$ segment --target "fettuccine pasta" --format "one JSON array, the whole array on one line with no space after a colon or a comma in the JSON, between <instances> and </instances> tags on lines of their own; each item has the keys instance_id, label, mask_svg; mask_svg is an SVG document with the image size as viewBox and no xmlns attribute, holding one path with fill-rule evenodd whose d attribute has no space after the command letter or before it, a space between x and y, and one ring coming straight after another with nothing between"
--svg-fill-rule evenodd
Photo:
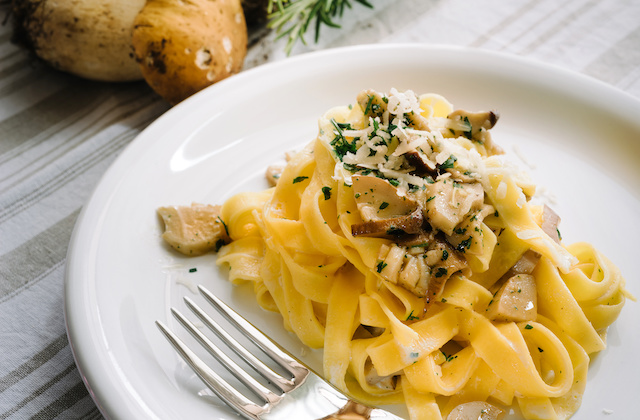
<instances>
[{"instance_id":1,"label":"fettuccine pasta","mask_svg":"<svg viewBox=\"0 0 640 420\"><path fill-rule=\"evenodd\" d=\"M388 95L364 90L353 106L334 107L319 119L319 136L289 160L271 189L238 194L221 206L215 228L219 248L217 264L228 267L231 283L252 283L260 306L281 313L285 327L311 348L324 348L324 376L340 389L362 401L377 405L406 403L411 419L440 419L459 411L461 404L480 401L499 408L517 406L526 419L567 419L578 409L586 382L589 356L604 349L606 329L618 316L629 294L619 270L590 244L563 245L558 228L559 218L549 208L530 202L536 186L503 160L489 133L499 116L493 111L476 113L457 110L442 96L392 90Z\"/></svg>"}]
</instances>

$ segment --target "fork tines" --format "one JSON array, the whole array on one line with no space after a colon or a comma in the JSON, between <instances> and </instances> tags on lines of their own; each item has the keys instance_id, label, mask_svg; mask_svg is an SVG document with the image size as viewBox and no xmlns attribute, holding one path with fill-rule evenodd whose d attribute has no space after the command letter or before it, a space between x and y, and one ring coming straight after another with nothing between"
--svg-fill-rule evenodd
<instances>
[{"instance_id":1,"label":"fork tines","mask_svg":"<svg viewBox=\"0 0 640 420\"><path fill-rule=\"evenodd\" d=\"M233 324L241 334L248 338L268 356L292 376L287 378L279 374L253 355L241 344L228 333L189 297L184 298L186 304L208 328L212 331L245 362L266 380L275 385L281 392L277 393L264 386L224 353L188 319L175 308L171 308L171 312L184 328L213 356L231 373L265 403L261 405L256 403L237 390L221 377L160 321L155 321L158 327L185 361L216 395L244 416L251 419L257 419L283 398L285 393L294 389L302 383L310 371L282 350L266 336L204 287L198 286L199 291L204 297L222 316Z\"/></svg>"}]
</instances>

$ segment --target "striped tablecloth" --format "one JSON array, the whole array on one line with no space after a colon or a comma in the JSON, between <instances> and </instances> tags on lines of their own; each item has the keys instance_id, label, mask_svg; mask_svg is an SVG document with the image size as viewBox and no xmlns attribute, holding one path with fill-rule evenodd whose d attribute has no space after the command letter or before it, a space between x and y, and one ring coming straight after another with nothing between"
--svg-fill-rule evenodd
<instances>
[{"instance_id":1,"label":"striped tablecloth","mask_svg":"<svg viewBox=\"0 0 640 420\"><path fill-rule=\"evenodd\" d=\"M5 23L0 29L0 419L101 418L101 414L92 401L75 366L66 335L63 311L63 293L65 258L71 232L80 209L107 168L124 148L150 123L170 108L143 83L109 84L86 81L51 70L11 43L11 26ZM376 7L371 10L357 4L345 12L341 30L324 29L318 44L296 45L292 54L348 45L397 42L458 45L505 52L550 63L594 77L640 98L640 1L636 0L370 0ZM245 69L288 57L283 52L284 42L267 29L252 30Z\"/></svg>"}]
</instances>

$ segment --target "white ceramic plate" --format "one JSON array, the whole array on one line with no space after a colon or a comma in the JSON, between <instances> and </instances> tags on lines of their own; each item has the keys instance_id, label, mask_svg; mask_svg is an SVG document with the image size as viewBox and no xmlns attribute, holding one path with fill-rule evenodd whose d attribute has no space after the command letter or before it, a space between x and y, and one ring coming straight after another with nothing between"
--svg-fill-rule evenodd
<instances>
[{"instance_id":1,"label":"white ceramic plate","mask_svg":"<svg viewBox=\"0 0 640 420\"><path fill-rule=\"evenodd\" d=\"M353 103L358 92L365 87L387 92L391 87L444 94L456 107L478 110L494 108L502 114L493 136L517 164L530 171L535 181L556 198L553 206L562 217L561 231L566 242L587 241L594 243L620 267L632 292L640 296L636 269L640 223L640 104L636 99L584 76L517 58L474 50L413 45L381 45L333 50L301 56L247 71L201 92L163 115L133 142L106 173L80 217L74 233L67 264L66 293L66 320L76 361L96 402L106 417L128 419L207 419L235 417L180 362L153 323L159 319L178 329L168 310L171 304L183 309L182 295L194 295L192 286L202 282L295 354L313 366L320 367L321 353L307 350L292 336L284 332L279 316L257 309L251 289L232 287L214 266L214 256L186 259L170 251L160 240L161 227L154 210L161 205L199 203L221 203L237 191L265 189L264 170L269 164L282 160L284 152L301 147L315 137L317 118L331 106ZM629 302L609 334L609 347L593 361L583 404L575 419L617 418L639 418L640 363L636 353L640 345L638 304Z\"/></svg>"}]
</instances>

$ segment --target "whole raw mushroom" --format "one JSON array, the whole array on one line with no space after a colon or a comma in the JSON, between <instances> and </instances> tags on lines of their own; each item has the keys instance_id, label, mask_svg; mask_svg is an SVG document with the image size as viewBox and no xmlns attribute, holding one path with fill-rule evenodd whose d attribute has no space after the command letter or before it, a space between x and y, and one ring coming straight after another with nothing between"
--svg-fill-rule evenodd
<instances>
[{"instance_id":1,"label":"whole raw mushroom","mask_svg":"<svg viewBox=\"0 0 640 420\"><path fill-rule=\"evenodd\" d=\"M172 104L176 104L200 90L241 70L247 50L247 28L240 0L149 0L135 19L132 36L132 42L136 58L145 79L152 88L166 100Z\"/></svg>"},{"instance_id":2,"label":"whole raw mushroom","mask_svg":"<svg viewBox=\"0 0 640 420\"><path fill-rule=\"evenodd\" d=\"M142 79L142 73L134 58L131 42L131 30L135 17L145 4L144 0L13 0L11 12L13 18L14 42L24 45L35 53L41 59L56 69L89 79L104 81L128 81Z\"/></svg>"}]
</instances>

